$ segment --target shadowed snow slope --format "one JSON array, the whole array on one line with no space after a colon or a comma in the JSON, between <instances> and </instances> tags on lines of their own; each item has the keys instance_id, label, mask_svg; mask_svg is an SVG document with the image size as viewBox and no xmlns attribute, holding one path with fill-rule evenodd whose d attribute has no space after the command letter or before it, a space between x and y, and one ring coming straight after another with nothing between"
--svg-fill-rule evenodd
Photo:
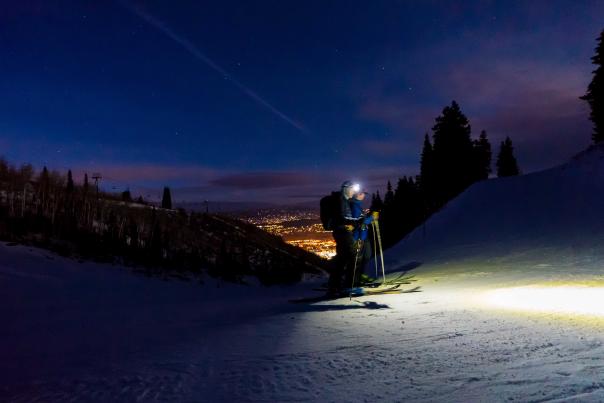
<instances>
[{"instance_id":1,"label":"shadowed snow slope","mask_svg":"<svg viewBox=\"0 0 604 403\"><path fill-rule=\"evenodd\" d=\"M539 262L543 265L572 258L575 262L578 256L588 257L590 262L601 261L601 247L604 235L604 146L592 146L565 164L548 170L521 176L486 180L473 185L400 242L385 253L387 268L391 271L412 261L420 262L424 267L471 260L486 262Z\"/></svg>"}]
</instances>

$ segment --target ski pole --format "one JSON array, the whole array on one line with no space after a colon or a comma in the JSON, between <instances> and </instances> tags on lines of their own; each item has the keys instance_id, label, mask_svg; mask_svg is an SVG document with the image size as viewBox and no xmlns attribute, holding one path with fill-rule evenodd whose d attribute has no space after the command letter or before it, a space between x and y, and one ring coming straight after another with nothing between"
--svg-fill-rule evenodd
<instances>
[{"instance_id":1,"label":"ski pole","mask_svg":"<svg viewBox=\"0 0 604 403\"><path fill-rule=\"evenodd\" d=\"M360 242L359 244L357 240L356 245L355 257L354 266L352 280L351 289L350 287L349 295L350 301L352 297L352 290L354 287L354 285L356 273L357 264L358 256L360 248Z\"/></svg>"},{"instance_id":2,"label":"ski pole","mask_svg":"<svg viewBox=\"0 0 604 403\"><path fill-rule=\"evenodd\" d=\"M386 282L385 273L384 263L383 254L382 243L380 229L378 220L375 220L376 229L379 248L380 252L380 256L382 268L383 280L384 284Z\"/></svg>"},{"instance_id":3,"label":"ski pole","mask_svg":"<svg viewBox=\"0 0 604 403\"><path fill-rule=\"evenodd\" d=\"M376 229L374 221L372 221L372 226L373 242L375 269L375 277L376 281L378 277L378 271L377 252L377 248L376 233Z\"/></svg>"}]
</instances>

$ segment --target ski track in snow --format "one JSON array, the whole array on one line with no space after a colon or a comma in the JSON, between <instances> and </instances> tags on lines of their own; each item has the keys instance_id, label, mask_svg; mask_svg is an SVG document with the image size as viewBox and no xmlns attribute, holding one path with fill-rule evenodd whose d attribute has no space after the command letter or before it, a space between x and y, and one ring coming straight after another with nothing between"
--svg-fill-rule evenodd
<instances>
[{"instance_id":1,"label":"ski track in snow","mask_svg":"<svg viewBox=\"0 0 604 403\"><path fill-rule=\"evenodd\" d=\"M577 396L583 399L601 397L604 384L599 380L603 365L601 339L587 339L578 331L548 334L548 327L535 330L536 324L521 324L495 319L486 319L467 311L405 316L405 324L400 322L401 311L377 316L362 329L349 329L355 323L367 319L363 313L350 313L331 319L338 330L327 336L318 328L308 327L294 337L310 337L306 343L322 343L291 352L267 351L230 353L225 349L220 349L221 357L201 350L175 351L172 357L157 357L141 366L138 373L116 372L110 377L82 377L54 382L39 382L13 389L9 401L199 401L211 397L208 401L373 401L379 400L398 401L408 400L439 401L447 400L482 401L505 400L540 401ZM285 327L290 318L277 318L272 326ZM452 327L451 322L466 324ZM272 337L259 331L260 337Z\"/></svg>"}]
</instances>

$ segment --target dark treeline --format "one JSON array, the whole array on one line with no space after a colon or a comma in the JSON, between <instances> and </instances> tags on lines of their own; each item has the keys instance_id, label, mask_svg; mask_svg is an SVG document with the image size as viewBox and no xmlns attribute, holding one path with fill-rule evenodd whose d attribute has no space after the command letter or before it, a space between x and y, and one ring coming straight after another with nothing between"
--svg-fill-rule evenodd
<instances>
[{"instance_id":1,"label":"dark treeline","mask_svg":"<svg viewBox=\"0 0 604 403\"><path fill-rule=\"evenodd\" d=\"M590 107L590 119L593 123L592 141L596 144L604 142L604 29L597 39L597 45L595 51L595 55L591 58L592 62L596 67L594 71L592 80L588 86L586 94L580 98L587 101Z\"/></svg>"},{"instance_id":2,"label":"dark treeline","mask_svg":"<svg viewBox=\"0 0 604 403\"><path fill-rule=\"evenodd\" d=\"M383 200L379 192L373 195L372 209L381 211L382 231L385 246L391 246L397 242L472 184L488 178L492 171L492 150L486 131L482 131L476 140L471 138L471 124L454 100L450 106L446 106L436 119L432 131L432 136L425 134L420 161L420 174L414 178L406 176L399 178L394 188L389 180ZM514 155L512 141L508 136L501 144L496 163L498 177L518 175L520 171Z\"/></svg>"},{"instance_id":3,"label":"dark treeline","mask_svg":"<svg viewBox=\"0 0 604 403\"><path fill-rule=\"evenodd\" d=\"M18 168L7 163L5 159L0 158L0 238L6 241L13 241L51 249L63 255L134 266L149 274L168 275L182 277L203 272L235 281L241 280L244 275L256 276L264 283L294 282L300 279L304 272L314 272L323 265L320 257L285 243L280 237L268 233L252 225L231 218L203 213L188 212L183 209L172 210L169 188L165 188L162 204L165 208L160 208L144 201L141 195L134 203L128 190L119 194L106 193L89 184L87 173L81 186L75 183L69 170L66 177L57 171L49 171L46 167L38 174L29 163Z\"/></svg>"}]
</instances>

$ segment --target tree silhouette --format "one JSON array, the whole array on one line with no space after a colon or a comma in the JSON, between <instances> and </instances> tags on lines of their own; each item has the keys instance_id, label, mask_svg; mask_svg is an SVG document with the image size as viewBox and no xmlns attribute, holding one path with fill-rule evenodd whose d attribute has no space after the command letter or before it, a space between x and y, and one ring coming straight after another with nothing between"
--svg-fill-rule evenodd
<instances>
[{"instance_id":1,"label":"tree silhouette","mask_svg":"<svg viewBox=\"0 0 604 403\"><path fill-rule=\"evenodd\" d=\"M593 76L592 80L588 86L587 93L579 99L587 101L591 109L590 118L594 125L594 130L592 134L592 139L595 144L604 141L604 54L604 29L597 40L598 44L595 50L595 54L591 59L593 64L597 66L593 72Z\"/></svg>"},{"instance_id":2,"label":"tree silhouette","mask_svg":"<svg viewBox=\"0 0 604 403\"><path fill-rule=\"evenodd\" d=\"M87 194L89 190L89 181L87 173L86 172L84 176L83 189L84 193Z\"/></svg>"},{"instance_id":3,"label":"tree silhouette","mask_svg":"<svg viewBox=\"0 0 604 403\"><path fill-rule=\"evenodd\" d=\"M74 184L72 176L71 170L68 170L67 178L67 182L66 189L67 193L72 193L74 189Z\"/></svg>"},{"instance_id":4,"label":"tree silhouette","mask_svg":"<svg viewBox=\"0 0 604 403\"><path fill-rule=\"evenodd\" d=\"M474 156L475 170L476 180L481 180L488 179L491 172L491 164L492 156L491 145L488 140L486 131L483 130L480 135L478 140L474 140Z\"/></svg>"},{"instance_id":5,"label":"tree silhouette","mask_svg":"<svg viewBox=\"0 0 604 403\"><path fill-rule=\"evenodd\" d=\"M384 197L384 206L386 206L387 207L392 205L394 200L394 194L391 183L389 180L387 183L387 191Z\"/></svg>"},{"instance_id":6,"label":"tree silhouette","mask_svg":"<svg viewBox=\"0 0 604 403\"><path fill-rule=\"evenodd\" d=\"M372 202L370 208L373 211L381 211L383 208L384 203L383 202L380 195L379 191L378 189L377 193L372 195Z\"/></svg>"},{"instance_id":7,"label":"tree silhouette","mask_svg":"<svg viewBox=\"0 0 604 403\"><path fill-rule=\"evenodd\" d=\"M434 176L434 163L433 148L428 133L426 133L424 139L420 162L420 187L425 199L429 200L433 199L435 177Z\"/></svg>"},{"instance_id":8,"label":"tree silhouette","mask_svg":"<svg viewBox=\"0 0 604 403\"><path fill-rule=\"evenodd\" d=\"M500 177L516 176L520 173L516 159L513 153L513 147L511 139L507 136L505 140L501 142L500 149L497 160L497 176Z\"/></svg>"},{"instance_id":9,"label":"tree silhouette","mask_svg":"<svg viewBox=\"0 0 604 403\"><path fill-rule=\"evenodd\" d=\"M123 191L121 197L122 201L129 202L133 201L132 200L131 194L129 189L125 189L127 190Z\"/></svg>"},{"instance_id":10,"label":"tree silhouette","mask_svg":"<svg viewBox=\"0 0 604 403\"><path fill-rule=\"evenodd\" d=\"M164 187L163 192L161 207L167 209L172 209L172 202L171 195L169 187Z\"/></svg>"},{"instance_id":11,"label":"tree silhouette","mask_svg":"<svg viewBox=\"0 0 604 403\"><path fill-rule=\"evenodd\" d=\"M444 108L441 115L436 118L436 122L433 128L433 148L436 201L437 205L442 205L462 191L473 182L474 178L472 161L473 147L471 136L471 127L467 118L461 111L459 105L453 100L451 105Z\"/></svg>"},{"instance_id":12,"label":"tree silhouette","mask_svg":"<svg viewBox=\"0 0 604 403\"><path fill-rule=\"evenodd\" d=\"M44 166L42 171L38 177L38 192L40 195L40 203L39 208L41 211L45 209L47 202L50 189L50 178L48 170L46 166Z\"/></svg>"}]
</instances>

